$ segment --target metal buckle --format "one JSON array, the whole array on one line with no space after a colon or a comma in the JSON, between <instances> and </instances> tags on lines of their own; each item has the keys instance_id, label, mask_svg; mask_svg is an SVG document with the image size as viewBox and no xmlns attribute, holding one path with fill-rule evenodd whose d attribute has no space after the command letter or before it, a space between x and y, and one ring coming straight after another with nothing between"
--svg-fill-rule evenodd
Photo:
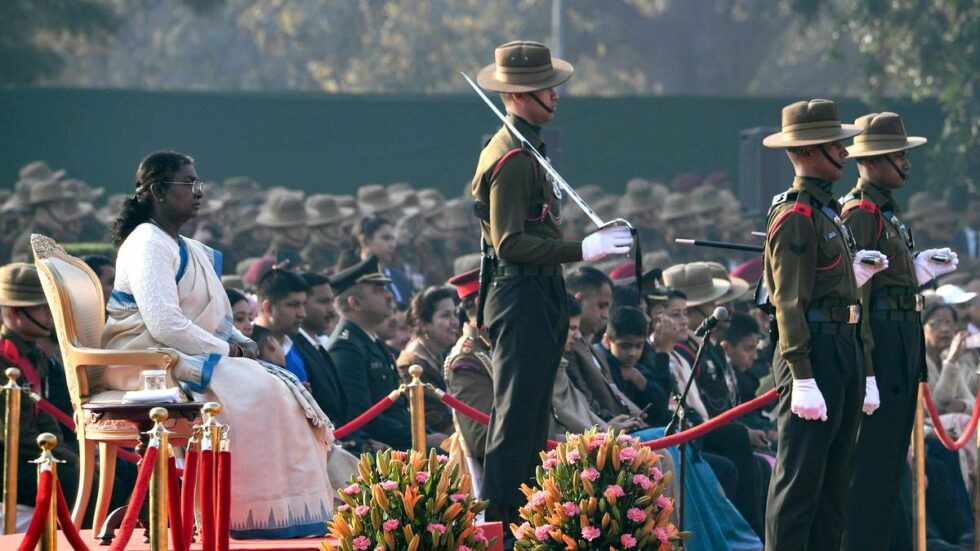
<instances>
[{"instance_id":1,"label":"metal buckle","mask_svg":"<svg viewBox=\"0 0 980 551\"><path fill-rule=\"evenodd\" d=\"M923 311L924 307L925 299L922 294L914 294L915 300L915 312L919 312Z\"/></svg>"},{"instance_id":2,"label":"metal buckle","mask_svg":"<svg viewBox=\"0 0 980 551\"><path fill-rule=\"evenodd\" d=\"M848 324L856 324L860 319L860 305L855 304L847 306L848 310Z\"/></svg>"}]
</instances>

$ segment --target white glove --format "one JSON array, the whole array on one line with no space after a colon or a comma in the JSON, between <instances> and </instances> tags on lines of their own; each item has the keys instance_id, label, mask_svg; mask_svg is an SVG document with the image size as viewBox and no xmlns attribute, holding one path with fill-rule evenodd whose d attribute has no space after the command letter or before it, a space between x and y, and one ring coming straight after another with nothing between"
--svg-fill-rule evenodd
<instances>
[{"instance_id":1,"label":"white glove","mask_svg":"<svg viewBox=\"0 0 980 551\"><path fill-rule=\"evenodd\" d=\"M809 379L794 379L792 384L791 411L798 416L806 420L816 420L827 421L827 407L821 392L818 387L814 378Z\"/></svg>"},{"instance_id":2,"label":"white glove","mask_svg":"<svg viewBox=\"0 0 980 551\"><path fill-rule=\"evenodd\" d=\"M585 238L582 244L583 261L593 261L598 260L612 254L627 254L634 243L629 228L622 226L610 226L601 229Z\"/></svg>"},{"instance_id":3,"label":"white glove","mask_svg":"<svg viewBox=\"0 0 980 551\"><path fill-rule=\"evenodd\" d=\"M866 377L866 385L865 396L862 408L862 411L869 416L873 414L880 406L880 399L875 376Z\"/></svg>"},{"instance_id":4,"label":"white glove","mask_svg":"<svg viewBox=\"0 0 980 551\"><path fill-rule=\"evenodd\" d=\"M852 266L855 274L858 289L862 287L873 275L888 268L889 264L887 256L875 250L861 250L856 253ZM865 263L870 260L874 260L873 264Z\"/></svg>"},{"instance_id":5,"label":"white glove","mask_svg":"<svg viewBox=\"0 0 980 551\"><path fill-rule=\"evenodd\" d=\"M923 285L935 278L953 271L957 269L958 263L958 255L949 248L932 249L924 250L917 254L914 260L914 265L917 278L919 285ZM952 261L948 263L938 262L932 258L937 255L947 255Z\"/></svg>"}]
</instances>

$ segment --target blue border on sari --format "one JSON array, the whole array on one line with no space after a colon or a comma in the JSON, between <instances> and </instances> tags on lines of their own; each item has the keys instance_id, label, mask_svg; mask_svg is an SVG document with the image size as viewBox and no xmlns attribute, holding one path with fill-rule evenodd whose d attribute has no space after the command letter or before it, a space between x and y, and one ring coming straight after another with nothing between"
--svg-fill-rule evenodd
<instances>
[{"instance_id":1,"label":"blue border on sari","mask_svg":"<svg viewBox=\"0 0 980 551\"><path fill-rule=\"evenodd\" d=\"M328 531L326 524L327 520L306 524L302 524L279 528L271 528L267 529L255 528L247 530L230 530L230 536L234 539L285 539L325 535Z\"/></svg>"},{"instance_id":2,"label":"blue border on sari","mask_svg":"<svg viewBox=\"0 0 980 551\"><path fill-rule=\"evenodd\" d=\"M222 277L223 267L223 253L216 249L212 249L212 261L215 272L219 279Z\"/></svg>"},{"instance_id":3,"label":"blue border on sari","mask_svg":"<svg viewBox=\"0 0 980 551\"><path fill-rule=\"evenodd\" d=\"M222 359L221 355L216 353L212 353L207 356L202 365L201 372L201 381L199 384L185 381L185 384L192 390L196 392L206 392L213 374L214 368L218 362Z\"/></svg>"},{"instance_id":4,"label":"blue border on sari","mask_svg":"<svg viewBox=\"0 0 980 551\"><path fill-rule=\"evenodd\" d=\"M182 236L179 240L179 252L180 262L177 274L176 275L176 282L179 283L185 273L188 261L188 254L186 245Z\"/></svg>"}]
</instances>

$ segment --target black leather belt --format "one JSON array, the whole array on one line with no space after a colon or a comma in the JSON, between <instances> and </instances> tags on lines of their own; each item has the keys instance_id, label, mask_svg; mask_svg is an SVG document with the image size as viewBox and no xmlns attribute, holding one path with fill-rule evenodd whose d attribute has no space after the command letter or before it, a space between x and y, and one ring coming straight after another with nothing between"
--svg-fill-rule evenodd
<instances>
[{"instance_id":1,"label":"black leather belt","mask_svg":"<svg viewBox=\"0 0 980 551\"><path fill-rule=\"evenodd\" d=\"M818 306L809 308L806 313L807 321L812 323L825 323L849 325L855 325L860 321L861 309L859 304L851 304L853 305L835 306Z\"/></svg>"},{"instance_id":2,"label":"black leather belt","mask_svg":"<svg viewBox=\"0 0 980 551\"><path fill-rule=\"evenodd\" d=\"M562 276L563 272L562 265L546 265L528 264L508 262L500 260L495 270L496 276Z\"/></svg>"},{"instance_id":3,"label":"black leather belt","mask_svg":"<svg viewBox=\"0 0 980 551\"><path fill-rule=\"evenodd\" d=\"M913 295L891 296L871 296L870 307L871 311L902 311L921 312L924 307L924 297L920 294L911 294Z\"/></svg>"}]
</instances>

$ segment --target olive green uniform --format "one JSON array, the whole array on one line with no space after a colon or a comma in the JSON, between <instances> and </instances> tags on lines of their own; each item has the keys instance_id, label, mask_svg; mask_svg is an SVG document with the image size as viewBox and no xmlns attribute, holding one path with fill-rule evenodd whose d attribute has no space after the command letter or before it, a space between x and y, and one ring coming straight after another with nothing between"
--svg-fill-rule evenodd
<instances>
[{"instance_id":1,"label":"olive green uniform","mask_svg":"<svg viewBox=\"0 0 980 551\"><path fill-rule=\"evenodd\" d=\"M533 478L539 452L545 448L550 420L550 399L568 328L567 303L561 263L582 261L581 242L563 240L558 201L553 186L531 155L521 150L521 143L503 126L491 139L483 150L472 183L472 194L483 213L481 223L482 238L494 251L498 264L484 303L485 318L493 348L494 400L486 446L483 496L491 501L493 520L501 520L498 507L513 509L527 502L519 490L521 484ZM545 146L540 137L540 129L513 115L508 115L509 120L541 154L545 154Z\"/></svg>"},{"instance_id":2,"label":"olive green uniform","mask_svg":"<svg viewBox=\"0 0 980 551\"><path fill-rule=\"evenodd\" d=\"M877 250L889 257L889 268L874 275L861 289L861 302L869 323L862 324L862 338L866 361L873 365L882 405L872 416L861 416L851 481L843 549L866 550L888 549L903 477L906 453L913 424L919 381L924 379L925 369L924 342L920 318L921 298L917 293L918 284L913 261L914 255L911 233L897 217L899 209L890 192L863 178L844 199L844 221L851 230L859 249Z\"/></svg>"},{"instance_id":3,"label":"olive green uniform","mask_svg":"<svg viewBox=\"0 0 980 551\"><path fill-rule=\"evenodd\" d=\"M774 382L779 391L778 418L779 441L776 465L769 488L766 550L819 551L839 548L854 442L864 395L865 375L856 320L858 296L853 268L854 244L839 218L840 206L831 194L831 182L797 176L788 192L775 196L768 218L764 276L777 324L778 344L773 363ZM827 422L804 420L791 412L792 380L814 378L827 404Z\"/></svg>"},{"instance_id":4,"label":"olive green uniform","mask_svg":"<svg viewBox=\"0 0 980 551\"><path fill-rule=\"evenodd\" d=\"M489 340L468 323L463 325L462 335L446 357L444 368L447 392L476 409L489 414L493 405L493 382ZM485 454L487 427L463 415L456 414L455 421L472 457L482 462Z\"/></svg>"}]
</instances>

